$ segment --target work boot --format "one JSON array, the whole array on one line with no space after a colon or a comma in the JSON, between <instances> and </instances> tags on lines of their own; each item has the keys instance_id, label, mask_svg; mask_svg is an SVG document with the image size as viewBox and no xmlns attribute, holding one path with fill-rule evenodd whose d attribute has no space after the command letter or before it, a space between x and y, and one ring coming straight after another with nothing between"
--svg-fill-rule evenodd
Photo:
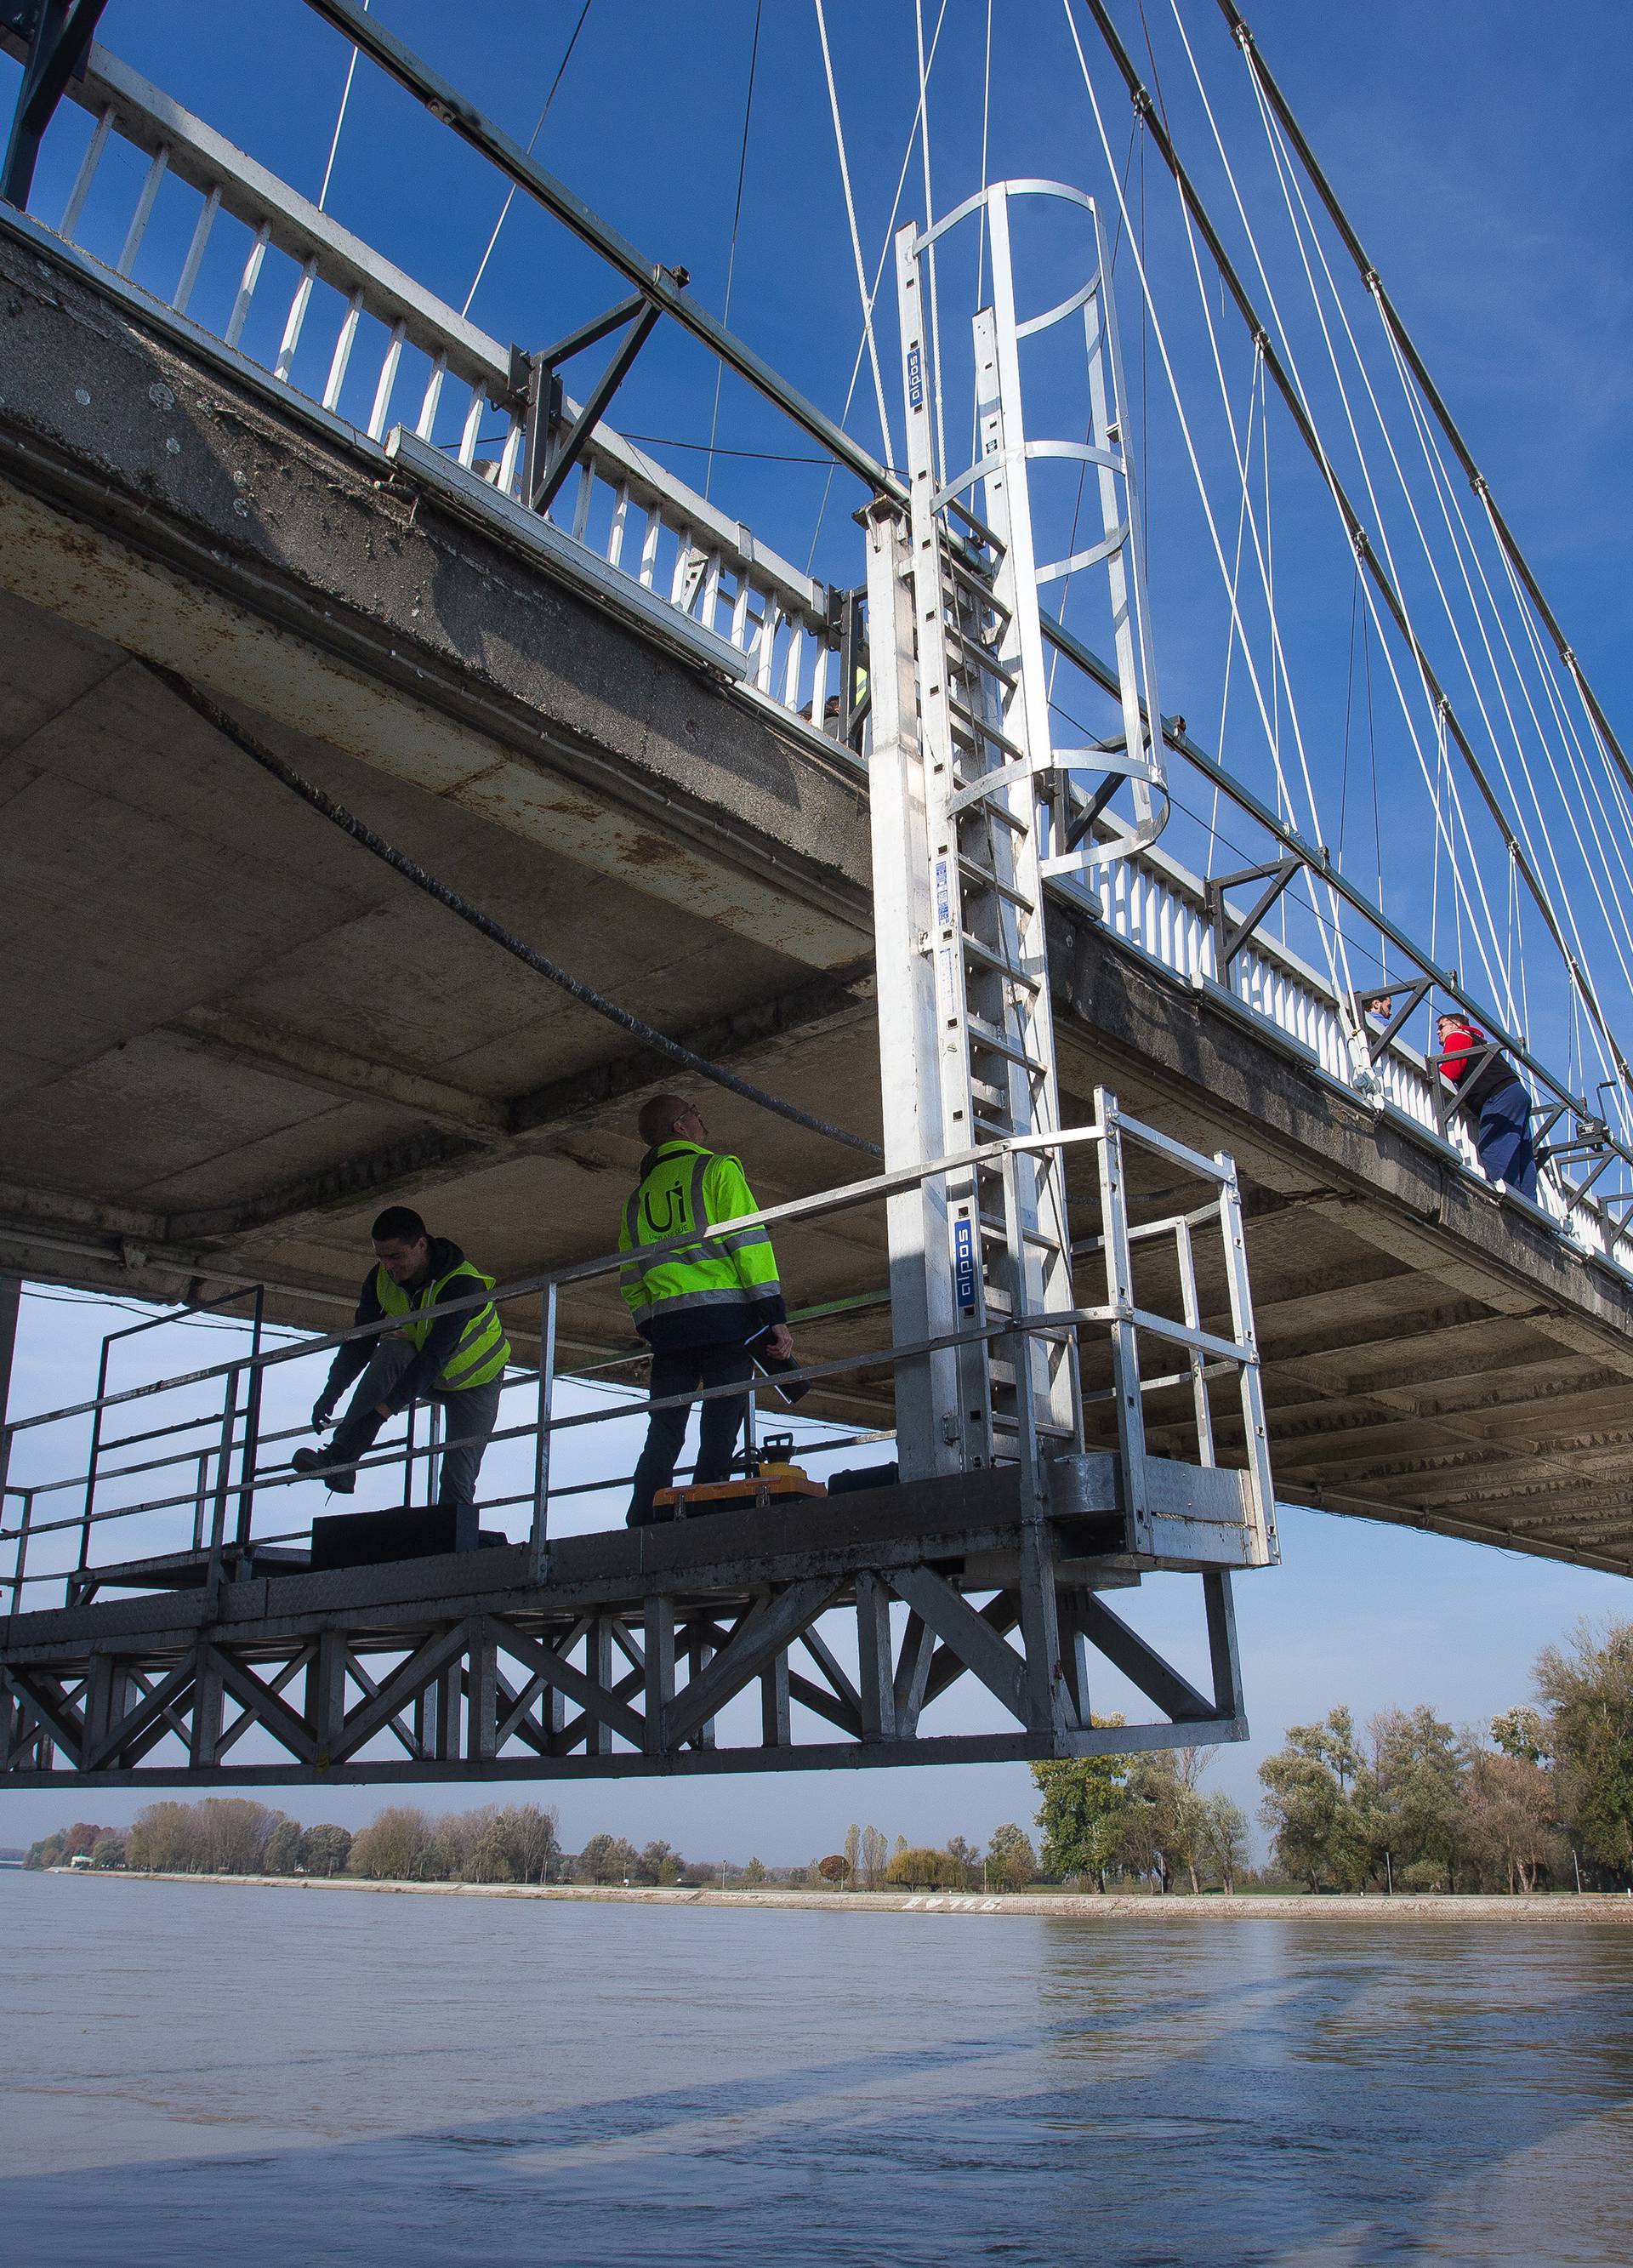
<instances>
[{"instance_id":1,"label":"work boot","mask_svg":"<svg viewBox=\"0 0 1633 2268\"><path fill-rule=\"evenodd\" d=\"M354 1470L335 1471L335 1467L349 1467L368 1453L384 1422L372 1410L359 1418L349 1418L338 1429L327 1447L298 1449L291 1459L293 1469L305 1476L324 1477L333 1493L350 1494L355 1491L357 1476Z\"/></svg>"},{"instance_id":2,"label":"work boot","mask_svg":"<svg viewBox=\"0 0 1633 2268\"><path fill-rule=\"evenodd\" d=\"M291 1462L294 1470L305 1476L326 1477L331 1492L348 1494L354 1492L357 1475L353 1471L335 1472L333 1468L339 1460L335 1444L324 1448L301 1448L295 1452Z\"/></svg>"}]
</instances>

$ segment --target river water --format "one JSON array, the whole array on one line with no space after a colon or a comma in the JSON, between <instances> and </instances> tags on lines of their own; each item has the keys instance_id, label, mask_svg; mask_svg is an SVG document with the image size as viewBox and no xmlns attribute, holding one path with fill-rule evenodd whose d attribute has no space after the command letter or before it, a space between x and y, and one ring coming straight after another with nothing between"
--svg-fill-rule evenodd
<instances>
[{"instance_id":1,"label":"river water","mask_svg":"<svg viewBox=\"0 0 1633 2268\"><path fill-rule=\"evenodd\" d=\"M1629 2264L1633 2243L1633 1928L1204 1920L1086 1924L1026 1917L656 1908L149 1883L5 1874L0 1876L0 2252L5 2268L448 2264L1115 2264L1115 2268L1411 2263Z\"/></svg>"}]
</instances>

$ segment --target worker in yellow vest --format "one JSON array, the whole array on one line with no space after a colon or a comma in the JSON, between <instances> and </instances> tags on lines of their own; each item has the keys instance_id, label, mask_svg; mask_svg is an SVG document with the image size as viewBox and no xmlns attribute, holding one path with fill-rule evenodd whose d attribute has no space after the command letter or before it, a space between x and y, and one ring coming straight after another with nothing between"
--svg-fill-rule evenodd
<instances>
[{"instance_id":1,"label":"worker in yellow vest","mask_svg":"<svg viewBox=\"0 0 1633 2268\"><path fill-rule=\"evenodd\" d=\"M425 1318L423 1311L494 1286L451 1240L430 1236L421 1215L407 1206L392 1206L377 1217L371 1233L377 1263L364 1282L355 1322L380 1326L377 1335L349 1339L336 1350L327 1382L312 1413L314 1430L326 1431L342 1393L361 1373L361 1380L332 1442L320 1450L301 1449L291 1461L297 1471L324 1476L335 1492L352 1493L357 1475L344 1469L364 1456L386 1421L421 1399L438 1403L445 1411L446 1445L442 1454L438 1502L446 1508L474 1504L480 1466L497 1420L504 1376L511 1352L497 1309L490 1300L447 1315Z\"/></svg>"},{"instance_id":2,"label":"worker in yellow vest","mask_svg":"<svg viewBox=\"0 0 1633 2268\"><path fill-rule=\"evenodd\" d=\"M762 1226L714 1239L705 1233L713 1226L759 1210L738 1160L710 1150L705 1125L695 1105L677 1094L650 1099L638 1115L638 1132L648 1145L638 1185L626 1208L619 1241L622 1292L637 1329L652 1350L649 1395L653 1403L750 1381L756 1352L783 1362L794 1355L771 1241ZM627 1524L636 1528L654 1521L656 1493L671 1485L685 1436L690 1403L651 1411L646 1443L637 1463ZM692 1477L700 1485L729 1479L747 1397L724 1395L702 1403L699 1454ZM698 1241L645 1262L641 1249L695 1232Z\"/></svg>"}]
</instances>

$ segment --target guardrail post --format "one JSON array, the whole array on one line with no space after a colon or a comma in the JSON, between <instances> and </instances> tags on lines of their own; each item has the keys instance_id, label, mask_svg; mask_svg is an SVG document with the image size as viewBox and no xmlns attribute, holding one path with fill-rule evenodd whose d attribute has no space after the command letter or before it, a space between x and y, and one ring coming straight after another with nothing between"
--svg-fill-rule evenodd
<instances>
[{"instance_id":1,"label":"guardrail post","mask_svg":"<svg viewBox=\"0 0 1633 2268\"><path fill-rule=\"evenodd\" d=\"M207 1574L207 1591L212 1611L219 1596L234 1430L238 1411L239 1366L235 1365L226 1373L221 1435L216 1452L217 1472L212 1510L210 1561Z\"/></svg>"},{"instance_id":2,"label":"guardrail post","mask_svg":"<svg viewBox=\"0 0 1633 2268\"><path fill-rule=\"evenodd\" d=\"M33 1491L30 1490L16 1490L9 1492L21 1497L22 1507L17 1540L17 1551L11 1586L11 1615L21 1612L23 1589L26 1578L26 1563L33 1504Z\"/></svg>"},{"instance_id":3,"label":"guardrail post","mask_svg":"<svg viewBox=\"0 0 1633 2268\"><path fill-rule=\"evenodd\" d=\"M530 1543L530 1575L534 1584L544 1581L548 1552L548 1526L551 1425L556 1331L557 1292L554 1280L548 1285L541 1297L539 1350L538 1400L535 1424L533 1497Z\"/></svg>"},{"instance_id":4,"label":"guardrail post","mask_svg":"<svg viewBox=\"0 0 1633 2268\"><path fill-rule=\"evenodd\" d=\"M1115 1317L1109 1328L1125 1521L1130 1546L1137 1550L1150 1548L1150 1524L1145 1477L1145 1436L1138 1366L1137 1336L1132 1319L1133 1285L1120 1120L1115 1099L1101 1087L1095 1092L1096 1116L1104 1130L1099 1151L1103 1248L1106 1263L1106 1299Z\"/></svg>"},{"instance_id":5,"label":"guardrail post","mask_svg":"<svg viewBox=\"0 0 1633 2268\"><path fill-rule=\"evenodd\" d=\"M265 1296L265 1286L255 1286L251 1336L251 1353L245 1418L245 1432L239 1461L239 1506L236 1532L238 1543L243 1547L250 1542L254 1499L254 1484L258 1454L261 1395L262 1372L258 1359L262 1347Z\"/></svg>"},{"instance_id":6,"label":"guardrail post","mask_svg":"<svg viewBox=\"0 0 1633 2268\"><path fill-rule=\"evenodd\" d=\"M84 1569L88 1564L91 1525L93 1518L93 1503L103 1420L102 1401L106 1393L109 1359L110 1336L105 1333L99 1356L96 1396L97 1405L93 1410L77 1563L77 1569Z\"/></svg>"}]
</instances>

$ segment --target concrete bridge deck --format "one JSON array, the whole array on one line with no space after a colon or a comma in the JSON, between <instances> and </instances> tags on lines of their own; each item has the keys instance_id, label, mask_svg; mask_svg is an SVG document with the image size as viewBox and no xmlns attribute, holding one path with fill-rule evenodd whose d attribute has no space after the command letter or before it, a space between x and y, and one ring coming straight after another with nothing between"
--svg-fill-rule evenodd
<instances>
[{"instance_id":1,"label":"concrete bridge deck","mask_svg":"<svg viewBox=\"0 0 1633 2268\"><path fill-rule=\"evenodd\" d=\"M239 1278L268 1282L278 1317L334 1329L354 1298L377 1205L408 1195L498 1276L516 1277L606 1251L637 1160L636 1104L671 1079L662 1064L369 861L173 699L133 655L188 674L328 792L544 952L701 1052L864 1134L878 1134L865 783L854 759L771 700L607 603L479 482L410 445L393 453L297 397L27 221L0 226L0 869L8 973L0 1014L0 1269L163 1300ZM1251 1265L1280 1497L1633 1572L1633 1278L1483 1184L1429 1128L1347 1094L1316 1060L1211 988L1182 981L1063 896L1056 964L1066 1113L1087 1118L1100 1081L1145 1120L1238 1158L1249 1202ZM743 1152L763 1204L847 1177L839 1150L722 1094L703 1104L717 1140ZM798 1307L876 1301L886 1275L873 1226L842 1218L787 1239L782 1262ZM631 1344L615 1302L596 1290L563 1307L563 1353L604 1359ZM855 1304L804 1327L813 1352L855 1344L879 1314Z\"/></svg>"}]
</instances>

